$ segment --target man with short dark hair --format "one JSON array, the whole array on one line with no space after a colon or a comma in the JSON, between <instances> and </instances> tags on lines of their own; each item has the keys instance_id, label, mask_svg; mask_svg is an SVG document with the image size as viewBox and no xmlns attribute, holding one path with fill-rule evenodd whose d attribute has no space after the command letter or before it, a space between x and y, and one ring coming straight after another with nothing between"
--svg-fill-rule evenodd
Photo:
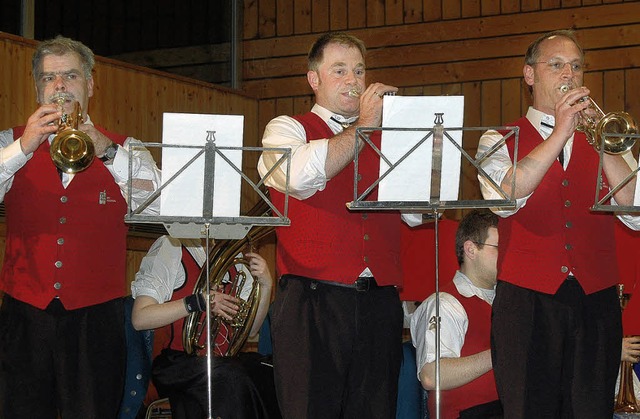
<instances>
[{"instance_id":1,"label":"man with short dark hair","mask_svg":"<svg viewBox=\"0 0 640 419\"><path fill-rule=\"evenodd\" d=\"M291 148L292 153L289 192L293 198L288 201L291 226L276 229L278 241L277 268L280 277L273 307L272 336L275 380L279 402L284 418L394 418L401 355L402 311L396 286L402 285L399 258L400 214L388 211L360 212L349 211L345 204L353 199L355 138L355 127L380 127L383 94L396 92L397 88L380 83L366 84L365 49L362 41L345 33L331 33L319 37L309 51L307 81L315 93L316 102L311 111L302 115L277 117L267 125L263 138L263 147ZM358 148L361 185L370 185L378 178L379 162L375 152L361 143ZM282 209L287 180L285 171L278 169L264 181L271 189L273 202ZM259 174L264 177L281 155L265 150L258 163Z\"/></svg>"},{"instance_id":2,"label":"man with short dark hair","mask_svg":"<svg viewBox=\"0 0 640 419\"><path fill-rule=\"evenodd\" d=\"M499 238L498 233L498 217L489 211L473 210L460 221L456 234L456 252L459 268L452 281L444 284L440 289L440 349L440 410L442 419L473 418L502 418L502 410L498 397L492 368L490 342L491 307L495 294ZM430 324L436 310L436 293L425 300L411 316L411 334L416 353L418 377L424 388L431 391L429 398L430 417L435 417L436 408L434 391L436 386L435 366L436 362L436 329Z\"/></svg>"}]
</instances>

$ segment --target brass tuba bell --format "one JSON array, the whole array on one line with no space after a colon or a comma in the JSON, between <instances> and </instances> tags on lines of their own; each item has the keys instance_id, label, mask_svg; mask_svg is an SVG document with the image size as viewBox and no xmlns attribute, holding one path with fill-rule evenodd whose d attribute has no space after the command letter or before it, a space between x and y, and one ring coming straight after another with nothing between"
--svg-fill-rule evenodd
<instances>
[{"instance_id":1,"label":"brass tuba bell","mask_svg":"<svg viewBox=\"0 0 640 419\"><path fill-rule=\"evenodd\" d=\"M633 135L638 134L638 128L636 120L628 113L623 111L612 112L605 114L592 98L588 96L580 99L581 102L588 101L590 106L580 113L580 121L576 129L585 133L588 143L591 145L599 152L602 145L602 139L604 136L604 153L616 155L626 152L632 148L636 142L636 138L623 135ZM571 85L562 85L559 90L564 93L574 88ZM606 134L621 134L621 136L610 136Z\"/></svg>"},{"instance_id":2,"label":"brass tuba bell","mask_svg":"<svg viewBox=\"0 0 640 419\"><path fill-rule=\"evenodd\" d=\"M57 133L52 142L50 148L50 155L53 162L57 168L66 173L76 173L84 170L90 166L95 156L94 144L90 137L85 133L77 129L79 123L83 121L82 113L79 102L75 101L72 114L64 113L60 119ZM65 101L65 97L60 97L55 101L62 107Z\"/></svg>"},{"instance_id":3,"label":"brass tuba bell","mask_svg":"<svg viewBox=\"0 0 640 419\"><path fill-rule=\"evenodd\" d=\"M259 282L234 268L238 265L245 265L248 271L249 262L240 254L244 249L270 234L274 231L273 226L256 226L251 229L243 239L237 240L221 240L216 242L209 254L209 290L214 291L219 291L235 296L241 300L238 313L230 320L219 317L212 317L210 323L210 333L212 345L211 353L217 356L234 356L240 351L248 336L256 316L261 292ZM191 313L185 320L183 326L183 346L186 353L197 354L206 348L206 313ZM205 293L207 284L207 265L202 270L194 288L194 293ZM248 215L259 216L268 214L270 210L266 201L261 201L250 210ZM225 333L223 345L214 342L219 333Z\"/></svg>"}]
</instances>

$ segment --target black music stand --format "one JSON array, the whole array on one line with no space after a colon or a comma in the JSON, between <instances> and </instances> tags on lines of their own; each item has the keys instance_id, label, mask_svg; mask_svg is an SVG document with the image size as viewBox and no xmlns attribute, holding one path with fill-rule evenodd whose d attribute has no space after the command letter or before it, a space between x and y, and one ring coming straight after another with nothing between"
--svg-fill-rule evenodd
<instances>
[{"instance_id":1,"label":"black music stand","mask_svg":"<svg viewBox=\"0 0 640 419\"><path fill-rule=\"evenodd\" d=\"M253 226L289 226L288 211L289 185L291 153L290 149L251 147L218 147L215 143L215 130L202 133L206 138L203 145L181 145L158 143L145 143L141 145L128 145L129 154L135 148L155 148L168 149L172 148L193 149L194 153L190 160L168 179L163 179L163 184L143 203L135 209L131 209L133 161L129 159L127 193L128 210L125 219L126 223L143 223L162 224L171 236L177 238L206 238L206 259L207 280L206 295L210 294L210 263L209 259L210 249L210 239L243 239ZM199 160L204 158L202 216L178 216L147 215L142 212L156 202L169 184L176 181L185 170ZM216 196L214 177L215 167L221 164L226 165L238 174L243 182L251 188L257 198L267 204L274 216L263 216L241 215L234 217L215 215L213 203L215 199L231 199L240 200L240 195L231 197L226 196L220 197ZM272 151L282 155L267 175L282 167L286 174L285 204L282 211L275 206L264 192L264 178L255 182L249 177L234 163L228 154L239 152L246 153L261 153L265 151ZM213 419L212 404L212 374L211 370L212 356L210 299L206 297L206 308L208 396L208 419Z\"/></svg>"},{"instance_id":2,"label":"black music stand","mask_svg":"<svg viewBox=\"0 0 640 419\"><path fill-rule=\"evenodd\" d=\"M492 180L490 176L481 168L480 164L504 146L506 141L513 137L515 142L512 163L514 172L517 167L517 156L519 133L519 127L488 127L444 128L444 113L435 113L434 127L428 128L379 128L361 127L356 129L354 172L354 200L346 205L352 210L397 210L407 213L411 212L423 213L423 217L434 220L435 244L435 280L436 312L429 322L436 332L436 404L436 419L440 419L440 323L439 274L438 221L441 212L447 209L506 208L515 208L515 177L513 177L510 188L512 193L508 193ZM401 163L424 143L430 144L432 157L430 194L425 201L375 201L368 198L372 191L394 170L402 170ZM453 144L463 159L477 169L478 175L488 182L503 199L475 200L471 199L441 200L441 180L443 157L443 143L445 139ZM378 131L412 131L424 134L411 149L395 161L391 161L370 139L371 134ZM388 168L370 185L365 185L363 193L358 193L358 150L359 141L363 142L365 147L371 147ZM469 155L463 147L449 133L460 131L479 131L483 132L489 130L504 132L501 139L490 149L475 158Z\"/></svg>"}]
</instances>

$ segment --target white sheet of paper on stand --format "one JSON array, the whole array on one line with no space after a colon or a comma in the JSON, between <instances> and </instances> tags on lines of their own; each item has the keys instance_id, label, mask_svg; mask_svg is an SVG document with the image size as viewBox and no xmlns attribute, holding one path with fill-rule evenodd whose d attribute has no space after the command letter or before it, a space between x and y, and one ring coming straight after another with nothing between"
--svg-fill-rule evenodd
<instances>
[{"instance_id":1,"label":"white sheet of paper on stand","mask_svg":"<svg viewBox=\"0 0 640 419\"><path fill-rule=\"evenodd\" d=\"M243 127L244 117L240 115L222 115L175 113L163 113L163 131L162 140L163 144L205 146L207 138L207 131L215 131L215 146L220 147L243 147ZM161 192L161 216L203 217L204 175L204 153ZM214 172L206 176L214 176L213 217L239 217L241 178L240 174L220 156L216 155ZM162 147L162 174L163 184L185 166L200 150L196 148L184 148ZM242 150L220 150L236 167L242 168Z\"/></svg>"},{"instance_id":2,"label":"white sheet of paper on stand","mask_svg":"<svg viewBox=\"0 0 640 419\"><path fill-rule=\"evenodd\" d=\"M435 113L443 113L444 128L459 128L463 126L464 96L384 96L382 126L398 128L421 128L432 129L435 124ZM433 135L387 175L379 184L378 201L406 201L429 202L431 193L432 153ZM443 140L443 146L440 194L440 201L451 201L458 200L461 166L461 154L446 136ZM381 150L393 165L424 137L428 134L428 131L382 131ZM462 130L447 132L458 144L462 144ZM380 167L380 177L391 167L381 160Z\"/></svg>"}]
</instances>

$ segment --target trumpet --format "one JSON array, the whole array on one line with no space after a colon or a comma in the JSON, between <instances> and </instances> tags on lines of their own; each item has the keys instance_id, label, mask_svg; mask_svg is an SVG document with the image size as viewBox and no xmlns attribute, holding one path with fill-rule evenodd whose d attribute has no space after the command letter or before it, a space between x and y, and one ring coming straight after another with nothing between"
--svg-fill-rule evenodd
<instances>
[{"instance_id":1,"label":"trumpet","mask_svg":"<svg viewBox=\"0 0 640 419\"><path fill-rule=\"evenodd\" d=\"M93 142L87 134L77 129L79 123L83 121L82 113L79 102L75 101L72 113L64 113L58 122L58 131L51 144L50 149L50 155L53 162L57 168L66 173L76 173L86 169L90 166L95 156L95 151ZM65 96L59 96L53 100L62 108L66 100Z\"/></svg>"},{"instance_id":2,"label":"trumpet","mask_svg":"<svg viewBox=\"0 0 640 419\"><path fill-rule=\"evenodd\" d=\"M605 153L615 155L625 153L633 147L636 141L636 137L630 137L638 133L637 121L629 114L623 111L611 112L605 114L593 99L589 96L585 96L578 101L581 102L588 102L588 108L580 112L580 121L576 129L585 133L588 143L594 147L598 152L603 148ZM565 93L574 88L572 84L565 84L560 87L560 92ZM622 134L619 136L611 136L607 134Z\"/></svg>"},{"instance_id":3,"label":"trumpet","mask_svg":"<svg viewBox=\"0 0 640 419\"><path fill-rule=\"evenodd\" d=\"M359 89L355 87L348 91L348 95L351 97L357 98L360 97L361 93L360 89Z\"/></svg>"}]
</instances>

